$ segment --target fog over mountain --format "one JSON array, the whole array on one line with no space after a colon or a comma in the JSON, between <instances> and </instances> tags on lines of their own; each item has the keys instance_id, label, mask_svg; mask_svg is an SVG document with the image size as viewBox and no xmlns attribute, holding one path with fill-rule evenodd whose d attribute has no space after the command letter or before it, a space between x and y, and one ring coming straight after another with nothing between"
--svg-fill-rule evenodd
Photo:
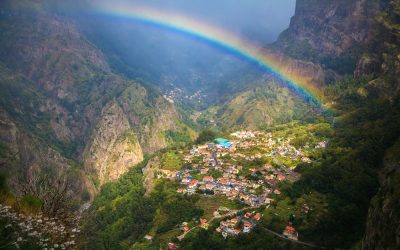
<instances>
[{"instance_id":1,"label":"fog over mountain","mask_svg":"<svg viewBox=\"0 0 400 250\"><path fill-rule=\"evenodd\" d=\"M223 0L217 1L205 0L196 0L192 1L178 0L167 1L157 0L141 0L133 2L136 4L145 5L169 11L174 11L199 20L222 27L232 32L235 32L245 37L255 39L263 43L273 42L281 32L289 26L289 22L294 13L295 5L295 0L253 0L249 1L243 0Z\"/></svg>"},{"instance_id":2,"label":"fog over mountain","mask_svg":"<svg viewBox=\"0 0 400 250\"><path fill-rule=\"evenodd\" d=\"M192 95L198 91L213 92L217 97L208 100L221 99L219 88L223 88L225 93L230 89L226 85L245 73L251 72L252 78L258 74L264 74L240 59L214 46L182 34L133 19L124 18L113 15L96 14L95 7L103 5L98 1L92 1L94 9L87 18L83 18L88 36L97 45L109 56L114 70L126 75L130 78L141 78L166 91L172 91L177 88L183 91L185 95ZM185 1L179 0L167 1L153 0L151 1L117 1L123 6L142 6L179 16L184 16L211 27L215 27L257 44L261 47L276 40L279 34L289 26L290 19L294 13L295 1L291 0L277 1L272 0L264 1L259 0L251 1Z\"/></svg>"}]
</instances>

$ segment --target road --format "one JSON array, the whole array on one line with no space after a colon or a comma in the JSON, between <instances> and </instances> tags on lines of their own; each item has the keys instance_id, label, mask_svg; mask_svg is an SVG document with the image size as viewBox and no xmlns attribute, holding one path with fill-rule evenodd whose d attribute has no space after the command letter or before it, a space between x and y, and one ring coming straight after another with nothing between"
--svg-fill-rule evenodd
<instances>
[{"instance_id":1,"label":"road","mask_svg":"<svg viewBox=\"0 0 400 250\"><path fill-rule=\"evenodd\" d=\"M261 228L269 233L274 235L282 239L289 241L306 246L308 246L314 248L318 248L323 249L323 247L320 247L310 243L304 242L297 240L290 239L281 234L275 232L269 229L262 226L259 228Z\"/></svg>"}]
</instances>

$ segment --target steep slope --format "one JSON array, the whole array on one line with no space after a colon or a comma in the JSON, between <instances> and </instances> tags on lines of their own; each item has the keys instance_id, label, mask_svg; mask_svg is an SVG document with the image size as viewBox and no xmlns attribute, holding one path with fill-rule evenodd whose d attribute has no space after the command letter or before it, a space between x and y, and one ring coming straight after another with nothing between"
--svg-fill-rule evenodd
<instances>
[{"instance_id":1,"label":"steep slope","mask_svg":"<svg viewBox=\"0 0 400 250\"><path fill-rule=\"evenodd\" d=\"M2 125L1 135L4 151L12 151L2 165L2 170L10 173L10 182L23 186L27 183L19 180L33 169L40 175L50 173L53 178L63 173L69 176L70 168L79 173L73 182L82 190L87 189L92 195L95 191L93 184L101 184L119 177L143 158L144 153L151 153L175 142L168 135L188 131L185 125L180 122L180 117L174 106L161 96L156 90L144 88L141 84L124 79L112 72L102 52L87 40L76 25L66 16L57 13L49 3L53 1L2 1L0 5L0 45L0 108ZM25 194L12 185L14 191L19 196ZM75 198L80 201L80 191L75 191ZM15 150L23 144L24 149ZM14 154L16 161L10 160Z\"/></svg>"},{"instance_id":2,"label":"steep slope","mask_svg":"<svg viewBox=\"0 0 400 250\"><path fill-rule=\"evenodd\" d=\"M96 176L98 177L99 185L101 185L108 181L116 180L119 176L127 171L130 166L133 166L143 160L143 152L135 133L131 129L127 118L117 103L113 102L103 109L102 115L94 133L92 141L89 143L85 153L84 154L84 165L89 171L94 170Z\"/></svg>"},{"instance_id":3,"label":"steep slope","mask_svg":"<svg viewBox=\"0 0 400 250\"><path fill-rule=\"evenodd\" d=\"M400 248L400 223L399 225L400 217L400 159L399 155L400 149L400 141L396 141L398 142L386 152L385 157L383 170L380 177L380 190L371 202L371 206L369 210L366 233L362 242L362 249L396 249Z\"/></svg>"},{"instance_id":4,"label":"steep slope","mask_svg":"<svg viewBox=\"0 0 400 250\"><path fill-rule=\"evenodd\" d=\"M291 20L290 26L286 31L282 33L276 45L288 55L294 58L311 61L315 63L320 64L326 69L331 69L341 74L350 73L355 69L360 53L366 50L369 42L374 38L374 34L370 31L376 27L376 22L372 17L376 15L383 1L366 0L354 1L348 1L344 0L336 1L316 1L318 0L305 1L299 0L296 4L295 16Z\"/></svg>"},{"instance_id":5,"label":"steep slope","mask_svg":"<svg viewBox=\"0 0 400 250\"><path fill-rule=\"evenodd\" d=\"M339 117L335 118L336 135L332 140L326 160L305 176L295 189L319 192L327 196L330 206L329 212L319 223L304 230L305 234L313 235L314 239L330 246L349 248L353 246L364 249L398 249L398 215L395 211L398 205L398 196L395 190L399 188L397 181L396 160L384 160L384 151L388 150L387 155L399 155L399 146L392 147L400 135L399 128L399 99L400 93L398 76L400 68L399 47L399 1L372 1L367 0L351 1L314 1L298 0L296 13L288 30L283 33L275 46L283 51L286 55L318 64L325 70L331 70L340 75L352 75L327 87L326 93L333 102ZM348 153L329 152L342 147L352 148ZM317 184L312 181L317 180L324 185ZM324 175L331 175L333 178L325 178ZM363 234L364 238L360 244ZM368 210L371 199L371 206Z\"/></svg>"},{"instance_id":6,"label":"steep slope","mask_svg":"<svg viewBox=\"0 0 400 250\"><path fill-rule=\"evenodd\" d=\"M311 119L317 116L317 112L313 112L312 105L307 104L301 97L296 95L292 91L285 87L279 86L277 82L269 78L263 79L251 83L243 90L236 93L221 105L212 107L198 118L199 122L207 124L213 124L223 129L233 130L241 128L250 129L256 129L265 128L271 125L276 124L283 123L298 119Z\"/></svg>"}]
</instances>

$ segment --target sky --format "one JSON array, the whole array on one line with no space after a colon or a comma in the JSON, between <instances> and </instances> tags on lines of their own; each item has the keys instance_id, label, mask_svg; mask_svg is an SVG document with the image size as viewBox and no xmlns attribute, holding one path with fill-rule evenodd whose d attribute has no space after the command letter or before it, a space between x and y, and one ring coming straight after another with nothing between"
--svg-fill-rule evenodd
<instances>
[{"instance_id":1,"label":"sky","mask_svg":"<svg viewBox=\"0 0 400 250\"><path fill-rule=\"evenodd\" d=\"M274 41L282 31L289 26L290 19L294 13L296 0L118 0L130 4L151 7L160 10L171 12L175 12L228 30L241 36L259 41L262 43L269 43Z\"/></svg>"}]
</instances>

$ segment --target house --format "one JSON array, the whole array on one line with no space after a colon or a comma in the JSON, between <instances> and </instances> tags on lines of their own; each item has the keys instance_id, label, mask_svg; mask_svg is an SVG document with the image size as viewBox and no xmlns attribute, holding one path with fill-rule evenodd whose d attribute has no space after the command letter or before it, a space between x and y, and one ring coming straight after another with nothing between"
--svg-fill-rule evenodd
<instances>
[{"instance_id":1,"label":"house","mask_svg":"<svg viewBox=\"0 0 400 250\"><path fill-rule=\"evenodd\" d=\"M282 193L277 189L275 189L274 192L274 194L278 195Z\"/></svg>"},{"instance_id":2,"label":"house","mask_svg":"<svg viewBox=\"0 0 400 250\"><path fill-rule=\"evenodd\" d=\"M234 197L238 196L239 192L236 190L231 190L228 194L228 196L233 197Z\"/></svg>"},{"instance_id":3,"label":"house","mask_svg":"<svg viewBox=\"0 0 400 250\"><path fill-rule=\"evenodd\" d=\"M199 186L199 190L203 190L202 191L206 190L206 185L203 184Z\"/></svg>"},{"instance_id":4,"label":"house","mask_svg":"<svg viewBox=\"0 0 400 250\"><path fill-rule=\"evenodd\" d=\"M243 232L245 233L249 233L250 232L252 228L252 224L246 222L244 223Z\"/></svg>"},{"instance_id":5,"label":"house","mask_svg":"<svg viewBox=\"0 0 400 250\"><path fill-rule=\"evenodd\" d=\"M198 181L197 180L194 180L190 181L190 182L188 186L189 189L195 189L197 187L198 183Z\"/></svg>"},{"instance_id":6,"label":"house","mask_svg":"<svg viewBox=\"0 0 400 250\"><path fill-rule=\"evenodd\" d=\"M262 217L260 213L256 213L253 218L253 219L257 220L257 221L261 219L261 217Z\"/></svg>"},{"instance_id":7,"label":"house","mask_svg":"<svg viewBox=\"0 0 400 250\"><path fill-rule=\"evenodd\" d=\"M277 179L280 181L284 181L286 179L285 176L284 176L280 174L278 176L277 174Z\"/></svg>"},{"instance_id":8,"label":"house","mask_svg":"<svg viewBox=\"0 0 400 250\"><path fill-rule=\"evenodd\" d=\"M265 198L265 204L269 204L275 200L270 198Z\"/></svg>"},{"instance_id":9,"label":"house","mask_svg":"<svg viewBox=\"0 0 400 250\"><path fill-rule=\"evenodd\" d=\"M192 180L192 178L190 177L184 177L181 181L182 184L189 184Z\"/></svg>"},{"instance_id":10,"label":"house","mask_svg":"<svg viewBox=\"0 0 400 250\"><path fill-rule=\"evenodd\" d=\"M213 190L215 186L214 184L208 183L205 185L205 188L208 190Z\"/></svg>"},{"instance_id":11,"label":"house","mask_svg":"<svg viewBox=\"0 0 400 250\"><path fill-rule=\"evenodd\" d=\"M249 212L248 212L243 216L247 219L249 219L250 218L252 214Z\"/></svg>"},{"instance_id":12,"label":"house","mask_svg":"<svg viewBox=\"0 0 400 250\"><path fill-rule=\"evenodd\" d=\"M231 225L235 226L238 222L238 218L236 216L234 219L233 217L230 221Z\"/></svg>"},{"instance_id":13,"label":"house","mask_svg":"<svg viewBox=\"0 0 400 250\"><path fill-rule=\"evenodd\" d=\"M200 220L201 224L200 222L202 228L208 230L209 224L208 224L206 219L202 219Z\"/></svg>"},{"instance_id":14,"label":"house","mask_svg":"<svg viewBox=\"0 0 400 250\"><path fill-rule=\"evenodd\" d=\"M221 217L220 213L218 211L214 211L213 214L213 216L217 218Z\"/></svg>"},{"instance_id":15,"label":"house","mask_svg":"<svg viewBox=\"0 0 400 250\"><path fill-rule=\"evenodd\" d=\"M200 172L202 175L207 174L207 173L209 170L209 168L204 168L200 170Z\"/></svg>"},{"instance_id":16,"label":"house","mask_svg":"<svg viewBox=\"0 0 400 250\"><path fill-rule=\"evenodd\" d=\"M297 241L298 239L298 233L295 228L291 226L287 226L283 232L283 235L290 239L295 240Z\"/></svg>"},{"instance_id":17,"label":"house","mask_svg":"<svg viewBox=\"0 0 400 250\"><path fill-rule=\"evenodd\" d=\"M222 185L226 185L230 184L229 179L221 178L219 178L218 181L218 183Z\"/></svg>"},{"instance_id":18,"label":"house","mask_svg":"<svg viewBox=\"0 0 400 250\"><path fill-rule=\"evenodd\" d=\"M183 191L183 189L182 188L178 188L177 191L177 193L182 193Z\"/></svg>"},{"instance_id":19,"label":"house","mask_svg":"<svg viewBox=\"0 0 400 250\"><path fill-rule=\"evenodd\" d=\"M176 250L177 248L175 244L171 242L169 243L168 244L168 249L171 250Z\"/></svg>"},{"instance_id":20,"label":"house","mask_svg":"<svg viewBox=\"0 0 400 250\"><path fill-rule=\"evenodd\" d=\"M203 181L206 182L213 182L214 180L215 179L211 176L204 176Z\"/></svg>"}]
</instances>

